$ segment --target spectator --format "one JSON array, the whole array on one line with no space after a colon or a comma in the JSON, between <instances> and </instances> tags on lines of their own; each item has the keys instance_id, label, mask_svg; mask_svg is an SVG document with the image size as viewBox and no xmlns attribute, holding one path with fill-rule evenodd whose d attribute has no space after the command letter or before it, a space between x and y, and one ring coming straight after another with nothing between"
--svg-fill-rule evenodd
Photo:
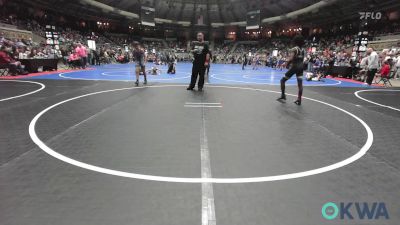
<instances>
[{"instance_id":1,"label":"spectator","mask_svg":"<svg viewBox=\"0 0 400 225\"><path fill-rule=\"evenodd\" d=\"M92 54L92 61L93 59L92 65L100 65L100 57L98 52L96 51L98 50L91 50Z\"/></svg>"},{"instance_id":2,"label":"spectator","mask_svg":"<svg viewBox=\"0 0 400 225\"><path fill-rule=\"evenodd\" d=\"M86 68L87 60L88 53L86 47L80 43L78 43L76 49L75 47L75 52L79 57L81 61L81 66L84 70Z\"/></svg>"},{"instance_id":3,"label":"spectator","mask_svg":"<svg viewBox=\"0 0 400 225\"><path fill-rule=\"evenodd\" d=\"M3 32L0 32L0 45L3 46L6 39L5 40L5 36Z\"/></svg>"},{"instance_id":4,"label":"spectator","mask_svg":"<svg viewBox=\"0 0 400 225\"><path fill-rule=\"evenodd\" d=\"M400 52L398 52L397 55L395 67L396 71L396 79L399 79L400 77Z\"/></svg>"},{"instance_id":5,"label":"spectator","mask_svg":"<svg viewBox=\"0 0 400 225\"><path fill-rule=\"evenodd\" d=\"M381 68L380 72L375 75L375 83L377 83L376 80L378 77L384 78L388 78L389 77L390 69L389 63L388 61L384 61L384 63L382 67Z\"/></svg>"},{"instance_id":6,"label":"spectator","mask_svg":"<svg viewBox=\"0 0 400 225\"><path fill-rule=\"evenodd\" d=\"M68 62L70 66L74 68L78 68L81 67L81 60L79 56L76 52L72 52L69 56L68 58Z\"/></svg>"},{"instance_id":7,"label":"spectator","mask_svg":"<svg viewBox=\"0 0 400 225\"><path fill-rule=\"evenodd\" d=\"M368 60L368 56L364 56L366 57L362 58L359 66L360 67L360 71L355 76L353 79L363 82L367 81L366 80L366 75L368 70L368 66L367 64Z\"/></svg>"},{"instance_id":8,"label":"spectator","mask_svg":"<svg viewBox=\"0 0 400 225\"><path fill-rule=\"evenodd\" d=\"M367 51L368 59L368 65L367 80L367 84L370 85L371 85L375 75L379 66L379 57L377 53L375 52L373 48L369 48Z\"/></svg>"},{"instance_id":9,"label":"spectator","mask_svg":"<svg viewBox=\"0 0 400 225\"><path fill-rule=\"evenodd\" d=\"M12 57L11 58L5 46L2 46L0 49L0 65L6 66L10 71L11 75L13 75L13 76L21 74L21 75L25 75L28 73L24 71L20 62L19 61L15 61Z\"/></svg>"},{"instance_id":10,"label":"spectator","mask_svg":"<svg viewBox=\"0 0 400 225\"><path fill-rule=\"evenodd\" d=\"M39 55L38 54L37 48L32 48L30 54L27 56L30 58L35 58Z\"/></svg>"}]
</instances>

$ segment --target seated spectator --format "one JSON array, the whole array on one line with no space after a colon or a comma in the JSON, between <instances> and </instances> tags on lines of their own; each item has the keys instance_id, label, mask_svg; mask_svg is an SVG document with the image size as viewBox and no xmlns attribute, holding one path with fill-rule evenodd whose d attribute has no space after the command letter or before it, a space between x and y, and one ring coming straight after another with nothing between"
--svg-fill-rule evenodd
<instances>
[{"instance_id":1,"label":"seated spectator","mask_svg":"<svg viewBox=\"0 0 400 225\"><path fill-rule=\"evenodd\" d=\"M0 32L0 45L4 45L5 40L6 42L5 36L3 32Z\"/></svg>"},{"instance_id":2,"label":"seated spectator","mask_svg":"<svg viewBox=\"0 0 400 225\"><path fill-rule=\"evenodd\" d=\"M76 53L71 53L68 58L68 62L70 66L74 68L78 68L81 67L81 60L78 54Z\"/></svg>"},{"instance_id":3,"label":"seated spectator","mask_svg":"<svg viewBox=\"0 0 400 225\"><path fill-rule=\"evenodd\" d=\"M5 39L5 35L4 33L0 33L0 45L3 46L3 45L6 46L13 46L14 44L14 43L6 38Z\"/></svg>"},{"instance_id":4,"label":"seated spectator","mask_svg":"<svg viewBox=\"0 0 400 225\"><path fill-rule=\"evenodd\" d=\"M12 57L11 58L5 46L2 46L0 49L0 65L9 69L11 74L11 75L15 76L16 75L24 75L28 74L27 72L23 70L21 63L19 61L15 61Z\"/></svg>"},{"instance_id":5,"label":"seated spectator","mask_svg":"<svg viewBox=\"0 0 400 225\"><path fill-rule=\"evenodd\" d=\"M129 61L129 56L126 54L122 54L121 52L121 54L117 56L116 61L122 64L124 63L128 63Z\"/></svg>"},{"instance_id":6,"label":"seated spectator","mask_svg":"<svg viewBox=\"0 0 400 225\"><path fill-rule=\"evenodd\" d=\"M34 58L38 57L38 52L37 48L32 48L30 54L27 56L30 58Z\"/></svg>"},{"instance_id":7,"label":"seated spectator","mask_svg":"<svg viewBox=\"0 0 400 225\"><path fill-rule=\"evenodd\" d=\"M388 61L384 61L384 64L383 64L379 73L376 73L375 77L375 81L376 83L376 78L379 77L383 78L387 78L389 77L390 69L389 63Z\"/></svg>"}]
</instances>

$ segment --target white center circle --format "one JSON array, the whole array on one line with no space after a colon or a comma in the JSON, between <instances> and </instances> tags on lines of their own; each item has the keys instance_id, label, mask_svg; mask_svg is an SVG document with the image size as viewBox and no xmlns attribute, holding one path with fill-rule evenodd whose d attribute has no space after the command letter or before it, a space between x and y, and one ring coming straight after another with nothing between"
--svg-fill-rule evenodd
<instances>
[{"instance_id":1,"label":"white center circle","mask_svg":"<svg viewBox=\"0 0 400 225\"><path fill-rule=\"evenodd\" d=\"M123 88L108 90L90 93L65 100L51 106L42 111L34 117L29 126L29 133L31 138L37 146L50 155L60 160L75 166L96 172L128 178L156 181L186 183L248 183L263 182L293 179L310 176L327 172L346 166L356 161L365 155L372 145L373 141L373 133L369 126L361 119L355 115L337 106L318 100L306 97L303 98L305 99L325 105L343 112L349 115L358 121L365 129L367 133L367 140L360 150L354 155L342 161L323 167L315 169L287 174L261 177L239 178L193 178L171 177L147 175L121 171L100 167L82 162L76 160L65 156L55 151L49 147L41 140L37 136L35 127L39 118L52 109L65 103L90 96L106 93L129 90L135 89L152 88L179 87L182 88L187 86L183 85L162 85L160 86L136 87ZM218 86L208 86L208 88L221 88L230 89L247 90L280 94L280 92L268 90L242 87ZM291 94L286 95L295 96Z\"/></svg>"},{"instance_id":2,"label":"white center circle","mask_svg":"<svg viewBox=\"0 0 400 225\"><path fill-rule=\"evenodd\" d=\"M34 94L38 92L39 92L45 88L45 85L41 83L37 82L30 81L16 80L0 80L0 82L11 82L24 83L28 83L35 84L40 86L40 88L35 90L31 92L30 92L20 95L15 96L2 99L0 99L0 102L7 101L13 99L19 98L30 95Z\"/></svg>"}]
</instances>

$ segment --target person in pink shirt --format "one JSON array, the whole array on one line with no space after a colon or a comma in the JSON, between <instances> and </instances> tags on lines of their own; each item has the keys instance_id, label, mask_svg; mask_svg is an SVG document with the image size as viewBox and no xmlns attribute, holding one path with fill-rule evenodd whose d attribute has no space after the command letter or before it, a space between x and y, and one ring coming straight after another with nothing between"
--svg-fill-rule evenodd
<instances>
[{"instance_id":1,"label":"person in pink shirt","mask_svg":"<svg viewBox=\"0 0 400 225\"><path fill-rule=\"evenodd\" d=\"M80 51L81 51L79 43L78 42L75 46L75 50L74 53L71 54L73 55L80 55ZM80 59L79 66L80 67L82 67L83 66L82 59ZM71 56L73 57L75 56Z\"/></svg>"},{"instance_id":2,"label":"person in pink shirt","mask_svg":"<svg viewBox=\"0 0 400 225\"><path fill-rule=\"evenodd\" d=\"M75 47L76 45L75 49L75 53L78 54L79 54L81 50L80 49L80 44L76 44Z\"/></svg>"},{"instance_id":3,"label":"person in pink shirt","mask_svg":"<svg viewBox=\"0 0 400 225\"><path fill-rule=\"evenodd\" d=\"M78 44L75 50L76 54L78 54L78 56L79 56L81 60L81 64L83 69L86 68L87 61L87 57L88 55L86 47L79 43Z\"/></svg>"},{"instance_id":4,"label":"person in pink shirt","mask_svg":"<svg viewBox=\"0 0 400 225\"><path fill-rule=\"evenodd\" d=\"M83 58L84 68L85 68L88 62L88 51L86 47L87 46L81 45L81 57Z\"/></svg>"},{"instance_id":5,"label":"person in pink shirt","mask_svg":"<svg viewBox=\"0 0 400 225\"><path fill-rule=\"evenodd\" d=\"M71 53L68 58L68 61L71 66L75 68L79 67L81 66L81 62L80 58L77 53Z\"/></svg>"}]
</instances>

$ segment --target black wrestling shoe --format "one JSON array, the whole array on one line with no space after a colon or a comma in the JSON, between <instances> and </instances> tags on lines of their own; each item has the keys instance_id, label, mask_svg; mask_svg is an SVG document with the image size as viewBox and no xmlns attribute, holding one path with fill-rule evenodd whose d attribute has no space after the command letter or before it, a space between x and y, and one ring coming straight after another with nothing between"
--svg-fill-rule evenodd
<instances>
[{"instance_id":1,"label":"black wrestling shoe","mask_svg":"<svg viewBox=\"0 0 400 225\"><path fill-rule=\"evenodd\" d=\"M282 95L281 97L277 99L277 101L282 102L284 103L286 100L286 95Z\"/></svg>"},{"instance_id":2,"label":"black wrestling shoe","mask_svg":"<svg viewBox=\"0 0 400 225\"><path fill-rule=\"evenodd\" d=\"M301 100L297 100L293 103L300 106L301 104Z\"/></svg>"},{"instance_id":3,"label":"black wrestling shoe","mask_svg":"<svg viewBox=\"0 0 400 225\"><path fill-rule=\"evenodd\" d=\"M135 84L135 86L139 86L139 81L136 81Z\"/></svg>"},{"instance_id":4,"label":"black wrestling shoe","mask_svg":"<svg viewBox=\"0 0 400 225\"><path fill-rule=\"evenodd\" d=\"M201 92L203 91L203 88L198 88L198 91Z\"/></svg>"},{"instance_id":5,"label":"black wrestling shoe","mask_svg":"<svg viewBox=\"0 0 400 225\"><path fill-rule=\"evenodd\" d=\"M189 87L185 90L192 91L193 91L194 88Z\"/></svg>"}]
</instances>

